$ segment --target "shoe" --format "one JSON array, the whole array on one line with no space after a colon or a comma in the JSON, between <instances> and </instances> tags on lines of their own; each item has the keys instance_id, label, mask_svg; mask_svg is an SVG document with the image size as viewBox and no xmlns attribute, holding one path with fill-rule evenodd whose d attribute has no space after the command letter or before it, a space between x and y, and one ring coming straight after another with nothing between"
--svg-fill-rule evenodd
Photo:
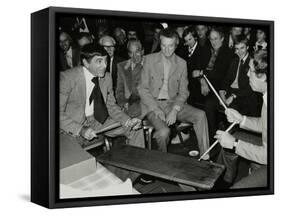
<instances>
[{"instance_id":1,"label":"shoe","mask_svg":"<svg viewBox=\"0 0 281 216\"><path fill-rule=\"evenodd\" d=\"M178 135L171 140L171 144L181 144L181 142ZM182 137L184 142L189 139L190 135L189 134L181 133Z\"/></svg>"},{"instance_id":2,"label":"shoe","mask_svg":"<svg viewBox=\"0 0 281 216\"><path fill-rule=\"evenodd\" d=\"M153 176L145 175L147 174L143 174L141 175L135 180L133 184L134 184L134 185L138 183L144 185L150 184L155 182L155 178Z\"/></svg>"}]
</instances>

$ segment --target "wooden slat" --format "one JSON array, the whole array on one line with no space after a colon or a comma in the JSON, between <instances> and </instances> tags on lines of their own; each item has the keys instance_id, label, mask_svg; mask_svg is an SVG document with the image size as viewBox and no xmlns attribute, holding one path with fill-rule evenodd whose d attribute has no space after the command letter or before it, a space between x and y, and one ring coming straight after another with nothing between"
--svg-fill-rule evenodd
<instances>
[{"instance_id":1,"label":"wooden slat","mask_svg":"<svg viewBox=\"0 0 281 216\"><path fill-rule=\"evenodd\" d=\"M98 161L125 169L149 175L192 186L199 188L206 189L211 189L214 185L215 182L222 173L224 168L223 166L218 164L202 161L197 161L196 159L190 158L168 153L164 153L159 151L142 149L141 148L125 145L119 145L118 147L114 147L109 151L97 157Z\"/></svg>"}]
</instances>

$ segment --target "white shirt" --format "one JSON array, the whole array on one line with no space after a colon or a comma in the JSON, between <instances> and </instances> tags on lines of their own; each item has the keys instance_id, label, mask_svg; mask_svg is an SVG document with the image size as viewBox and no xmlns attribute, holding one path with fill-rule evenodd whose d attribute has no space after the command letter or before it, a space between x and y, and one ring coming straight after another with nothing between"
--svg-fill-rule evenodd
<instances>
[{"instance_id":1,"label":"white shirt","mask_svg":"<svg viewBox=\"0 0 281 216\"><path fill-rule=\"evenodd\" d=\"M171 63L169 59L167 59L164 57L162 57L163 61L164 72L164 76L163 85L159 93L158 98L159 99L169 99L168 87L169 75L171 67Z\"/></svg>"},{"instance_id":2,"label":"white shirt","mask_svg":"<svg viewBox=\"0 0 281 216\"><path fill-rule=\"evenodd\" d=\"M113 58L114 58L113 55L110 59L110 73L112 76L112 72Z\"/></svg>"},{"instance_id":3,"label":"white shirt","mask_svg":"<svg viewBox=\"0 0 281 216\"><path fill-rule=\"evenodd\" d=\"M94 109L94 105L93 101L91 102L93 103L89 104L89 99L93 89L95 86L95 85L92 81L92 79L96 76L93 76L84 66L83 69L84 75L86 82L86 95L85 112L85 116L87 117L93 115Z\"/></svg>"}]
</instances>

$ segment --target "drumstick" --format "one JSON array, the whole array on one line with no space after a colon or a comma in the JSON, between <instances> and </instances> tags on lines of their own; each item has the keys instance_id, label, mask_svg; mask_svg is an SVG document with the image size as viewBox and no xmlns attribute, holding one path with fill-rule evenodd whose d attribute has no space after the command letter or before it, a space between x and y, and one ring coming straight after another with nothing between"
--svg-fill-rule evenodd
<instances>
[{"instance_id":1,"label":"drumstick","mask_svg":"<svg viewBox=\"0 0 281 216\"><path fill-rule=\"evenodd\" d=\"M121 123L119 122L115 122L117 123L114 123L101 129L97 131L96 130L96 134L98 134L103 133L116 128L121 126Z\"/></svg>"},{"instance_id":2,"label":"drumstick","mask_svg":"<svg viewBox=\"0 0 281 216\"><path fill-rule=\"evenodd\" d=\"M217 97L224 108L224 109L228 109L227 108L225 104L215 89L206 76L203 74L204 79L205 79L212 90L216 96Z\"/></svg>"},{"instance_id":3,"label":"drumstick","mask_svg":"<svg viewBox=\"0 0 281 216\"><path fill-rule=\"evenodd\" d=\"M217 140L209 147L208 151L207 149L206 152L197 160L199 161L206 155L215 147L218 142L218 140ZM225 132L229 132L234 126L236 123L237 122L233 122L227 129Z\"/></svg>"}]
</instances>

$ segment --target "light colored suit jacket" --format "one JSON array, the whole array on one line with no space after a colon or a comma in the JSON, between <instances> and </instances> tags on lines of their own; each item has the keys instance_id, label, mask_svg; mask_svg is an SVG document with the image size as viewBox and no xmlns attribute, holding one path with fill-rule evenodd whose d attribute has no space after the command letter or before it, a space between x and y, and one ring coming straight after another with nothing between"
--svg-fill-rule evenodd
<instances>
[{"instance_id":1,"label":"light colored suit jacket","mask_svg":"<svg viewBox=\"0 0 281 216\"><path fill-rule=\"evenodd\" d=\"M264 102L262 107L261 116L260 118L250 117L246 117L245 122L240 123L240 127L257 132L261 132L262 134L262 144L261 146L246 142L242 141L240 141L236 148L236 154L237 154L249 160L262 164L267 164L267 107L266 102L267 98L268 97L264 96Z\"/></svg>"},{"instance_id":2,"label":"light colored suit jacket","mask_svg":"<svg viewBox=\"0 0 281 216\"><path fill-rule=\"evenodd\" d=\"M137 88L140 82L140 77L143 67L141 64L136 65L133 71L132 70L128 60L126 61L121 62L117 65L118 71L118 75L116 93L116 99L119 105L121 106L128 102L128 100L132 94L139 95Z\"/></svg>"},{"instance_id":3,"label":"light colored suit jacket","mask_svg":"<svg viewBox=\"0 0 281 216\"><path fill-rule=\"evenodd\" d=\"M138 88L139 94L141 98L142 111L142 115L144 115L159 108L157 99L160 91L163 85L164 77L164 69L161 52L150 54L145 57L143 68L143 71L141 75L141 82ZM172 64L171 69L169 73L168 88L168 92L171 103L172 102L173 106L178 105L181 109L189 96L188 85L187 72L187 68L186 61L174 54L172 60Z\"/></svg>"},{"instance_id":4,"label":"light colored suit jacket","mask_svg":"<svg viewBox=\"0 0 281 216\"><path fill-rule=\"evenodd\" d=\"M74 136L78 135L86 119L85 115L86 95L86 82L82 66L79 66L60 73L60 128L66 132ZM108 110L109 116L116 121L121 122L123 125L129 118L120 108L116 103L115 99L113 95L112 84L112 79L109 73L106 72L104 78L99 79L99 83L102 94Z\"/></svg>"}]
</instances>

